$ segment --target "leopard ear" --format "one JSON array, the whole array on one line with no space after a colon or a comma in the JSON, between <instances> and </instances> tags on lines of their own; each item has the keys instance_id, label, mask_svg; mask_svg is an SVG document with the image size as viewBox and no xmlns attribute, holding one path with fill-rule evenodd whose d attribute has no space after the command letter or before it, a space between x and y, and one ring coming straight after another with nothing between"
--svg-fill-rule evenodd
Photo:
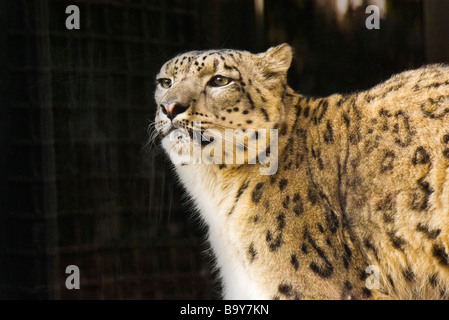
<instances>
[{"instance_id":1,"label":"leopard ear","mask_svg":"<svg viewBox=\"0 0 449 320\"><path fill-rule=\"evenodd\" d=\"M268 73L286 73L290 66L292 61L293 52L291 46L285 43L284 43L274 47L270 48L265 52L258 55L262 58L264 67L264 71Z\"/></svg>"}]
</instances>

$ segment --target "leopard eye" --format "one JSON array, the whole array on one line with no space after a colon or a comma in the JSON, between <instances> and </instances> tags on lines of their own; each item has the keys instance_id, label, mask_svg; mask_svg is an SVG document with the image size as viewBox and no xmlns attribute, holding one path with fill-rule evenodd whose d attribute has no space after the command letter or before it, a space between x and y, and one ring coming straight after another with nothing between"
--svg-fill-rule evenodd
<instances>
[{"instance_id":1,"label":"leopard eye","mask_svg":"<svg viewBox=\"0 0 449 320\"><path fill-rule=\"evenodd\" d=\"M218 87L224 86L228 84L232 81L231 79L226 77L217 75L212 78L209 83L211 86Z\"/></svg>"},{"instance_id":2,"label":"leopard eye","mask_svg":"<svg viewBox=\"0 0 449 320\"><path fill-rule=\"evenodd\" d=\"M164 88L170 88L172 84L172 83L171 79L166 78L162 78L157 80L160 85Z\"/></svg>"}]
</instances>

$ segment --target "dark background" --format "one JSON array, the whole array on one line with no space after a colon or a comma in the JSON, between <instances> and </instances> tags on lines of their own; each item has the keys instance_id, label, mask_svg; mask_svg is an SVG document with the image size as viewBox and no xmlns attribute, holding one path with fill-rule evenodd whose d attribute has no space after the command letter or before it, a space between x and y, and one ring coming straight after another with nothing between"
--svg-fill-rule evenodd
<instances>
[{"instance_id":1,"label":"dark background","mask_svg":"<svg viewBox=\"0 0 449 320\"><path fill-rule=\"evenodd\" d=\"M0 299L216 299L219 289L204 242L204 231L198 228L190 207L186 205L166 158L159 147L147 145L147 128L156 111L153 100L154 78L162 63L177 53L192 49L235 48L258 52L283 42L289 42L295 49L294 63L289 75L290 85L301 93L315 96L365 89L388 78L391 74L432 62L449 62L449 0L388 0L384 1L350 0L234 0L60 1L0 0ZM379 31L365 28L366 5L376 3L383 8ZM81 30L67 30L65 8L71 4L79 5L81 21ZM78 265L81 273L81 290L67 290L65 268L69 265Z\"/></svg>"}]
</instances>

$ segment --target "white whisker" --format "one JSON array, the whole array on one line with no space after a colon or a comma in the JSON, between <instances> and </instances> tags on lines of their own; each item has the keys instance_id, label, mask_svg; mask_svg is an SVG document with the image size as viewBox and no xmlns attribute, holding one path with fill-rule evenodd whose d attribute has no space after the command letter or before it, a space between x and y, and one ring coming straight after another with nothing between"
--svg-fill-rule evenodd
<instances>
[{"instance_id":1,"label":"white whisker","mask_svg":"<svg viewBox=\"0 0 449 320\"><path fill-rule=\"evenodd\" d=\"M151 151L153 147L156 147L156 139L159 135L159 133L157 129L156 128L156 122L150 122L150 123L147 130L149 137L147 143L142 147L145 148L150 145L150 149Z\"/></svg>"}]
</instances>

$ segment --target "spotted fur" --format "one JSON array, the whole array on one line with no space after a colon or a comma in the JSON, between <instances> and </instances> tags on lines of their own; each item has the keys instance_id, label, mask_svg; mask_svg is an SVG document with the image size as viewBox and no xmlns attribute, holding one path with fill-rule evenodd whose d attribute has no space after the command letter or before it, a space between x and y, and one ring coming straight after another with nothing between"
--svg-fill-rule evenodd
<instances>
[{"instance_id":1,"label":"spotted fur","mask_svg":"<svg viewBox=\"0 0 449 320\"><path fill-rule=\"evenodd\" d=\"M184 163L174 166L179 178L209 229L208 239L215 254L224 289L223 298L237 299L448 299L449 292L449 66L431 65L399 74L365 92L317 98L306 97L296 93L287 85L286 76L292 57L291 48L285 44L259 54L233 50L219 50L187 52L165 63L157 77L172 79L171 88L157 87L155 97L158 108L155 125L166 153L183 152L184 140L169 140L172 127L181 127L194 131L193 121L201 121L202 129L279 129L278 171L272 176L259 175L260 164L194 164ZM160 106L164 103L178 103L184 110L170 121ZM376 266L379 271L379 287L366 286L370 276L367 266ZM210 80L217 75L228 77L232 81L223 87L210 87ZM249 137L258 140L259 135Z\"/></svg>"}]
</instances>

